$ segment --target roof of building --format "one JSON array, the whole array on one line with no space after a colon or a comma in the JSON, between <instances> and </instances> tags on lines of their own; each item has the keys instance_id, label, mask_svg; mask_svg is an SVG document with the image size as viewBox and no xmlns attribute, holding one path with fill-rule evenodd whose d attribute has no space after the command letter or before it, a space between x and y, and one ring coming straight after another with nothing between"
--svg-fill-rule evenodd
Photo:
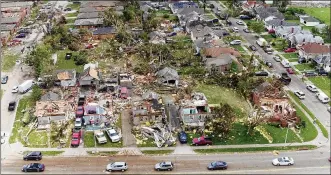
<instances>
[{"instance_id":1,"label":"roof of building","mask_svg":"<svg viewBox=\"0 0 331 175\"><path fill-rule=\"evenodd\" d=\"M76 70L72 69L68 70L58 70L54 71L56 72L57 79L60 80L69 80L75 78L76 74Z\"/></svg>"},{"instance_id":2,"label":"roof of building","mask_svg":"<svg viewBox=\"0 0 331 175\"><path fill-rule=\"evenodd\" d=\"M331 60L330 62L330 56L320 55L317 56L313 59L316 63L321 64L326 64L330 65Z\"/></svg>"},{"instance_id":3,"label":"roof of building","mask_svg":"<svg viewBox=\"0 0 331 175\"><path fill-rule=\"evenodd\" d=\"M284 19L284 15L283 14L279 12L277 7L268 7L262 6L258 6L254 8L255 12L258 14L261 19L264 19L268 17L273 16L277 17L279 19Z\"/></svg>"},{"instance_id":4,"label":"roof of building","mask_svg":"<svg viewBox=\"0 0 331 175\"><path fill-rule=\"evenodd\" d=\"M87 19L98 18L102 17L103 13L104 12L90 12L88 13L80 13L77 15L77 19Z\"/></svg>"},{"instance_id":5,"label":"roof of building","mask_svg":"<svg viewBox=\"0 0 331 175\"><path fill-rule=\"evenodd\" d=\"M300 49L307 53L318 54L326 54L330 53L330 46L323 45L316 43L307 43L309 44L305 44L300 47Z\"/></svg>"},{"instance_id":6,"label":"roof of building","mask_svg":"<svg viewBox=\"0 0 331 175\"><path fill-rule=\"evenodd\" d=\"M116 33L116 31L115 27L98 27L100 28L95 28L97 29L93 31L93 35L100 35L111 34Z\"/></svg>"},{"instance_id":7,"label":"roof of building","mask_svg":"<svg viewBox=\"0 0 331 175\"><path fill-rule=\"evenodd\" d=\"M95 18L91 19L79 19L75 20L75 21L74 25L77 26L81 26L79 25L86 26L101 25L103 24L103 18Z\"/></svg>"},{"instance_id":8,"label":"roof of building","mask_svg":"<svg viewBox=\"0 0 331 175\"><path fill-rule=\"evenodd\" d=\"M15 27L17 25L13 24L1 24L1 31L12 31Z\"/></svg>"},{"instance_id":9,"label":"roof of building","mask_svg":"<svg viewBox=\"0 0 331 175\"><path fill-rule=\"evenodd\" d=\"M271 19L273 20L266 21L267 26L268 25L272 25L276 27L277 26L298 26L298 24L294 23L290 23L280 19Z\"/></svg>"},{"instance_id":10,"label":"roof of building","mask_svg":"<svg viewBox=\"0 0 331 175\"><path fill-rule=\"evenodd\" d=\"M215 58L210 58L206 59L206 65L209 66L214 65L218 66L222 65L226 65L230 63L232 63L232 61L236 58L232 55L230 54L223 54Z\"/></svg>"},{"instance_id":11,"label":"roof of building","mask_svg":"<svg viewBox=\"0 0 331 175\"><path fill-rule=\"evenodd\" d=\"M116 3L112 1L81 1L81 6L80 6L81 8L88 7L115 7L116 5Z\"/></svg>"},{"instance_id":12,"label":"roof of building","mask_svg":"<svg viewBox=\"0 0 331 175\"><path fill-rule=\"evenodd\" d=\"M176 70L173 69L168 67L167 67L163 68L164 69L158 71L156 74L156 76L162 79L165 79L166 81L169 80L178 80L179 78L179 76Z\"/></svg>"},{"instance_id":13,"label":"roof of building","mask_svg":"<svg viewBox=\"0 0 331 175\"><path fill-rule=\"evenodd\" d=\"M89 76L98 80L100 79L99 74L99 72L97 70L90 67L88 67L88 68L84 70L81 76L81 78L84 77Z\"/></svg>"},{"instance_id":14,"label":"roof of building","mask_svg":"<svg viewBox=\"0 0 331 175\"><path fill-rule=\"evenodd\" d=\"M309 22L318 22L320 21L312 17L308 16L309 17L301 17L304 21Z\"/></svg>"},{"instance_id":15,"label":"roof of building","mask_svg":"<svg viewBox=\"0 0 331 175\"><path fill-rule=\"evenodd\" d=\"M104 7L83 7L85 8L80 8L79 11L81 13L97 12L99 12L104 11L108 8Z\"/></svg>"},{"instance_id":16,"label":"roof of building","mask_svg":"<svg viewBox=\"0 0 331 175\"><path fill-rule=\"evenodd\" d=\"M206 36L213 34L213 30L210 27L206 26L199 25L195 26L195 27L191 29L191 32L194 38L198 38Z\"/></svg>"},{"instance_id":17,"label":"roof of building","mask_svg":"<svg viewBox=\"0 0 331 175\"><path fill-rule=\"evenodd\" d=\"M8 17L4 18L1 18L1 24L8 24L17 23L21 20L20 19L19 17Z\"/></svg>"},{"instance_id":18,"label":"roof of building","mask_svg":"<svg viewBox=\"0 0 331 175\"><path fill-rule=\"evenodd\" d=\"M178 14L182 15L186 15L194 11L198 13L199 14L203 14L204 12L205 11L201 8L193 7L184 7L186 8L179 9L177 13Z\"/></svg>"},{"instance_id":19,"label":"roof of building","mask_svg":"<svg viewBox=\"0 0 331 175\"><path fill-rule=\"evenodd\" d=\"M33 2L29 1L18 1L16 2L9 2L7 3L1 2L1 8L14 7L25 7L32 6L33 4Z\"/></svg>"},{"instance_id":20,"label":"roof of building","mask_svg":"<svg viewBox=\"0 0 331 175\"><path fill-rule=\"evenodd\" d=\"M222 54L230 54L235 56L236 57L240 57L241 55L240 53L232 48L228 47L214 47L212 48L207 48L205 54L205 55L213 57L217 57Z\"/></svg>"}]
</instances>

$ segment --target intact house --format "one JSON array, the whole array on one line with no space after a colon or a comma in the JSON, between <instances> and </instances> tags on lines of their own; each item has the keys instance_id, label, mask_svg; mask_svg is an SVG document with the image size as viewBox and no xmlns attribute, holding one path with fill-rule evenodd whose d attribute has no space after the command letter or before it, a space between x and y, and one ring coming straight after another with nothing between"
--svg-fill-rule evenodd
<instances>
[{"instance_id":1,"label":"intact house","mask_svg":"<svg viewBox=\"0 0 331 175\"><path fill-rule=\"evenodd\" d=\"M254 89L252 93L252 101L254 105L258 107L261 113L265 116L267 120L271 122L275 122L279 123L283 127L292 126L299 123L301 118L297 117L295 108L292 107L290 102L285 92L280 88L274 84L271 84L267 82L264 82Z\"/></svg>"},{"instance_id":2,"label":"intact house","mask_svg":"<svg viewBox=\"0 0 331 175\"><path fill-rule=\"evenodd\" d=\"M84 69L83 73L81 73L79 80L79 85L82 86L98 86L101 78L100 72L96 69L92 67L86 67L88 68Z\"/></svg>"},{"instance_id":3,"label":"intact house","mask_svg":"<svg viewBox=\"0 0 331 175\"><path fill-rule=\"evenodd\" d=\"M76 70L72 69L73 70L59 70L55 71L56 76L55 81L55 83L63 87L74 86L76 86L77 79L76 76Z\"/></svg>"},{"instance_id":4,"label":"intact house","mask_svg":"<svg viewBox=\"0 0 331 175\"><path fill-rule=\"evenodd\" d=\"M300 23L304 24L306 26L315 26L320 24L319 20L316 19L310 16L300 16Z\"/></svg>"},{"instance_id":5,"label":"intact house","mask_svg":"<svg viewBox=\"0 0 331 175\"><path fill-rule=\"evenodd\" d=\"M297 33L302 31L302 30L301 26L281 26L277 27L274 29L276 36L280 37L284 39L287 39L288 35Z\"/></svg>"},{"instance_id":6,"label":"intact house","mask_svg":"<svg viewBox=\"0 0 331 175\"><path fill-rule=\"evenodd\" d=\"M289 34L287 38L291 47L301 46L302 45L306 43L314 43L323 44L324 42L323 38L322 37L313 35L311 32L307 31L301 31L301 32L294 34Z\"/></svg>"},{"instance_id":7,"label":"intact house","mask_svg":"<svg viewBox=\"0 0 331 175\"><path fill-rule=\"evenodd\" d=\"M184 99L180 101L179 113L180 121L182 122L184 130L197 128L204 127L204 123L205 119L211 115L210 109L208 104L207 99L203 93L202 93L195 92L191 94L191 98L189 99Z\"/></svg>"},{"instance_id":8,"label":"intact house","mask_svg":"<svg viewBox=\"0 0 331 175\"><path fill-rule=\"evenodd\" d=\"M185 2L178 2L170 3L169 6L173 14L177 14L177 12L184 8L191 7L199 8L197 7L199 7L197 3L193 2L189 2L187 1Z\"/></svg>"},{"instance_id":9,"label":"intact house","mask_svg":"<svg viewBox=\"0 0 331 175\"><path fill-rule=\"evenodd\" d=\"M116 27L99 27L92 31L93 35L92 37L94 40L98 40L109 39L114 38L117 33L116 29L114 28Z\"/></svg>"},{"instance_id":10,"label":"intact house","mask_svg":"<svg viewBox=\"0 0 331 175\"><path fill-rule=\"evenodd\" d=\"M101 18L103 14L103 12L89 12L87 13L80 13L78 14L76 19L90 19L97 18Z\"/></svg>"},{"instance_id":11,"label":"intact house","mask_svg":"<svg viewBox=\"0 0 331 175\"><path fill-rule=\"evenodd\" d=\"M242 70L242 66L236 58L241 56L240 53L232 48L217 47L213 47L211 48L207 48L205 49L205 53L203 57L203 62L210 73L215 73L228 72L230 71L233 64L237 64L236 65L239 71Z\"/></svg>"},{"instance_id":12,"label":"intact house","mask_svg":"<svg viewBox=\"0 0 331 175\"><path fill-rule=\"evenodd\" d=\"M299 48L299 56L305 58L307 60L313 60L315 57L320 56L330 56L330 46L328 46L316 43L306 43L308 44L304 44L300 47Z\"/></svg>"},{"instance_id":13,"label":"intact house","mask_svg":"<svg viewBox=\"0 0 331 175\"><path fill-rule=\"evenodd\" d=\"M90 28L101 27L103 24L103 18L95 18L91 19L79 19L75 20L74 25L75 27L80 28Z\"/></svg>"},{"instance_id":14,"label":"intact house","mask_svg":"<svg viewBox=\"0 0 331 175\"><path fill-rule=\"evenodd\" d=\"M213 40L217 40L221 38L223 34L223 31L219 32L218 30L214 30L210 27L201 25L198 25L191 29L191 40L194 41L200 39L208 38L209 37L213 39Z\"/></svg>"},{"instance_id":15,"label":"intact house","mask_svg":"<svg viewBox=\"0 0 331 175\"><path fill-rule=\"evenodd\" d=\"M178 87L179 81L179 76L176 70L173 69L168 67L166 67L156 72L157 79L158 77L158 83L167 86L172 86Z\"/></svg>"},{"instance_id":16,"label":"intact house","mask_svg":"<svg viewBox=\"0 0 331 175\"><path fill-rule=\"evenodd\" d=\"M187 20L193 17L194 16L204 14L204 10L200 8L192 7L188 7L184 8L178 11L177 16L179 20L180 24L180 25L184 27L186 24Z\"/></svg>"},{"instance_id":17,"label":"intact house","mask_svg":"<svg viewBox=\"0 0 331 175\"><path fill-rule=\"evenodd\" d=\"M267 31L268 29L269 33L274 33L274 29L277 27L282 26L290 27L288 26L298 26L298 24L294 23L290 23L280 19L273 19L271 20L263 22L265 23L265 27Z\"/></svg>"},{"instance_id":18,"label":"intact house","mask_svg":"<svg viewBox=\"0 0 331 175\"><path fill-rule=\"evenodd\" d=\"M255 10L257 20L266 21L272 20L274 19L278 19L282 20L285 19L283 14L279 12L277 7L268 7L262 6L258 6L254 8L254 12Z\"/></svg>"}]
</instances>

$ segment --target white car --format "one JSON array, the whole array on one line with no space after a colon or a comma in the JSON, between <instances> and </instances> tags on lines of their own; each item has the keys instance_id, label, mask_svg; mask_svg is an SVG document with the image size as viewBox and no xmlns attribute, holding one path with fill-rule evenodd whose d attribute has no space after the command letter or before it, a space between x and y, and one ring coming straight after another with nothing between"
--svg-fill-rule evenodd
<instances>
[{"instance_id":1,"label":"white car","mask_svg":"<svg viewBox=\"0 0 331 175\"><path fill-rule=\"evenodd\" d=\"M128 169L128 165L124 162L113 162L115 163L111 163L107 165L106 170L107 171L111 172L112 171L126 171Z\"/></svg>"},{"instance_id":2,"label":"white car","mask_svg":"<svg viewBox=\"0 0 331 175\"><path fill-rule=\"evenodd\" d=\"M239 25L243 25L246 24L242 21L237 21L236 23Z\"/></svg>"},{"instance_id":3,"label":"white car","mask_svg":"<svg viewBox=\"0 0 331 175\"><path fill-rule=\"evenodd\" d=\"M107 143L107 139L104 134L101 130L96 130L94 131L94 135L96 138L98 143L100 144Z\"/></svg>"},{"instance_id":4,"label":"white car","mask_svg":"<svg viewBox=\"0 0 331 175\"><path fill-rule=\"evenodd\" d=\"M82 126L82 119L80 118L76 118L75 121L75 128L81 128Z\"/></svg>"},{"instance_id":5,"label":"white car","mask_svg":"<svg viewBox=\"0 0 331 175\"><path fill-rule=\"evenodd\" d=\"M1 144L4 144L5 142L5 133L3 132L1 132Z\"/></svg>"},{"instance_id":6,"label":"white car","mask_svg":"<svg viewBox=\"0 0 331 175\"><path fill-rule=\"evenodd\" d=\"M273 58L276 62L280 62L281 60L279 56L274 56Z\"/></svg>"},{"instance_id":7,"label":"white car","mask_svg":"<svg viewBox=\"0 0 331 175\"><path fill-rule=\"evenodd\" d=\"M328 110L331 114L331 107L330 105L327 109L327 112Z\"/></svg>"},{"instance_id":8,"label":"white car","mask_svg":"<svg viewBox=\"0 0 331 175\"><path fill-rule=\"evenodd\" d=\"M115 129L107 129L106 131L108 135L111 140L111 142L119 142L120 141L120 137L116 131Z\"/></svg>"},{"instance_id":9,"label":"white car","mask_svg":"<svg viewBox=\"0 0 331 175\"><path fill-rule=\"evenodd\" d=\"M276 166L282 166L287 165L287 166L295 164L294 163L294 162L293 158L289 157L282 157L274 159L273 158L272 164Z\"/></svg>"},{"instance_id":10,"label":"white car","mask_svg":"<svg viewBox=\"0 0 331 175\"><path fill-rule=\"evenodd\" d=\"M311 85L307 85L306 88L312 92L317 92L318 91L316 87L317 86Z\"/></svg>"},{"instance_id":11,"label":"white car","mask_svg":"<svg viewBox=\"0 0 331 175\"><path fill-rule=\"evenodd\" d=\"M233 31L235 32L239 32L239 29L237 27L233 27Z\"/></svg>"},{"instance_id":12,"label":"white car","mask_svg":"<svg viewBox=\"0 0 331 175\"><path fill-rule=\"evenodd\" d=\"M14 86L12 89L12 93L17 93L18 91L18 86Z\"/></svg>"},{"instance_id":13,"label":"white car","mask_svg":"<svg viewBox=\"0 0 331 175\"><path fill-rule=\"evenodd\" d=\"M294 94L300 99L305 99L305 94L301 91L295 91Z\"/></svg>"},{"instance_id":14,"label":"white car","mask_svg":"<svg viewBox=\"0 0 331 175\"><path fill-rule=\"evenodd\" d=\"M230 42L230 45L240 45L241 44L241 40L234 40Z\"/></svg>"}]
</instances>

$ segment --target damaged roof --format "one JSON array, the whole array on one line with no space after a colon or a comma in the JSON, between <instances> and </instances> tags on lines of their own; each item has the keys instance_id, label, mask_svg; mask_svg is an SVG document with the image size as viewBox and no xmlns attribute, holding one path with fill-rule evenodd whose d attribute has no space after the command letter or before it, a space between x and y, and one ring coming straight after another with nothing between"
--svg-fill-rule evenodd
<instances>
[{"instance_id":1,"label":"damaged roof","mask_svg":"<svg viewBox=\"0 0 331 175\"><path fill-rule=\"evenodd\" d=\"M178 80L179 78L179 76L176 70L173 69L168 67L166 67L163 69L158 71L156 74L157 77L166 81L171 80Z\"/></svg>"},{"instance_id":2,"label":"damaged roof","mask_svg":"<svg viewBox=\"0 0 331 175\"><path fill-rule=\"evenodd\" d=\"M73 69L71 70L58 70L56 71L56 75L58 80L70 80L74 78L75 78L76 72L77 71Z\"/></svg>"},{"instance_id":3,"label":"damaged roof","mask_svg":"<svg viewBox=\"0 0 331 175\"><path fill-rule=\"evenodd\" d=\"M50 92L47 93L41 97L40 101L57 101L61 98L60 97L59 95L55 93L50 91Z\"/></svg>"},{"instance_id":4,"label":"damaged roof","mask_svg":"<svg viewBox=\"0 0 331 175\"><path fill-rule=\"evenodd\" d=\"M98 80L100 79L99 76L99 72L97 70L90 67L86 68L88 69L85 69L81 76L81 78L89 76Z\"/></svg>"}]
</instances>

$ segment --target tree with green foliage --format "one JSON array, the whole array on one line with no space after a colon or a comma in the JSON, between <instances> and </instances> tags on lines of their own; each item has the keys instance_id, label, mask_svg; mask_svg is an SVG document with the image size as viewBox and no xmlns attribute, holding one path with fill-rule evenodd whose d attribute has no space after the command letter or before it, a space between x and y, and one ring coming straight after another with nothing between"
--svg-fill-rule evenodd
<instances>
[{"instance_id":1,"label":"tree with green foliage","mask_svg":"<svg viewBox=\"0 0 331 175\"><path fill-rule=\"evenodd\" d=\"M312 34L317 35L320 33L318 28L315 27L311 28L311 30Z\"/></svg>"},{"instance_id":2,"label":"tree with green foliage","mask_svg":"<svg viewBox=\"0 0 331 175\"><path fill-rule=\"evenodd\" d=\"M42 95L42 89L37 85L33 85L32 90L31 96L30 97L33 102L34 103L40 100L40 99Z\"/></svg>"},{"instance_id":3,"label":"tree with green foliage","mask_svg":"<svg viewBox=\"0 0 331 175\"><path fill-rule=\"evenodd\" d=\"M231 68L230 71L234 73L238 71L238 66L236 62L232 62L231 64Z\"/></svg>"},{"instance_id":4,"label":"tree with green foliage","mask_svg":"<svg viewBox=\"0 0 331 175\"><path fill-rule=\"evenodd\" d=\"M43 44L45 45L39 45L28 55L26 60L29 64L33 65L36 77L40 77L40 75L52 73L54 70L54 66L53 61L51 58L52 49L50 45Z\"/></svg>"},{"instance_id":5,"label":"tree with green foliage","mask_svg":"<svg viewBox=\"0 0 331 175\"><path fill-rule=\"evenodd\" d=\"M250 114L249 115L246 121L246 126L247 124L248 128L247 134L251 135L251 136L255 134L254 129L258 126L264 123L266 117L264 113L262 113L261 109L257 108L259 109L254 109L254 111Z\"/></svg>"},{"instance_id":6,"label":"tree with green foliage","mask_svg":"<svg viewBox=\"0 0 331 175\"><path fill-rule=\"evenodd\" d=\"M248 29L258 34L261 34L264 30L265 32L265 28L263 22L259 21L253 21L248 25Z\"/></svg>"}]
</instances>

